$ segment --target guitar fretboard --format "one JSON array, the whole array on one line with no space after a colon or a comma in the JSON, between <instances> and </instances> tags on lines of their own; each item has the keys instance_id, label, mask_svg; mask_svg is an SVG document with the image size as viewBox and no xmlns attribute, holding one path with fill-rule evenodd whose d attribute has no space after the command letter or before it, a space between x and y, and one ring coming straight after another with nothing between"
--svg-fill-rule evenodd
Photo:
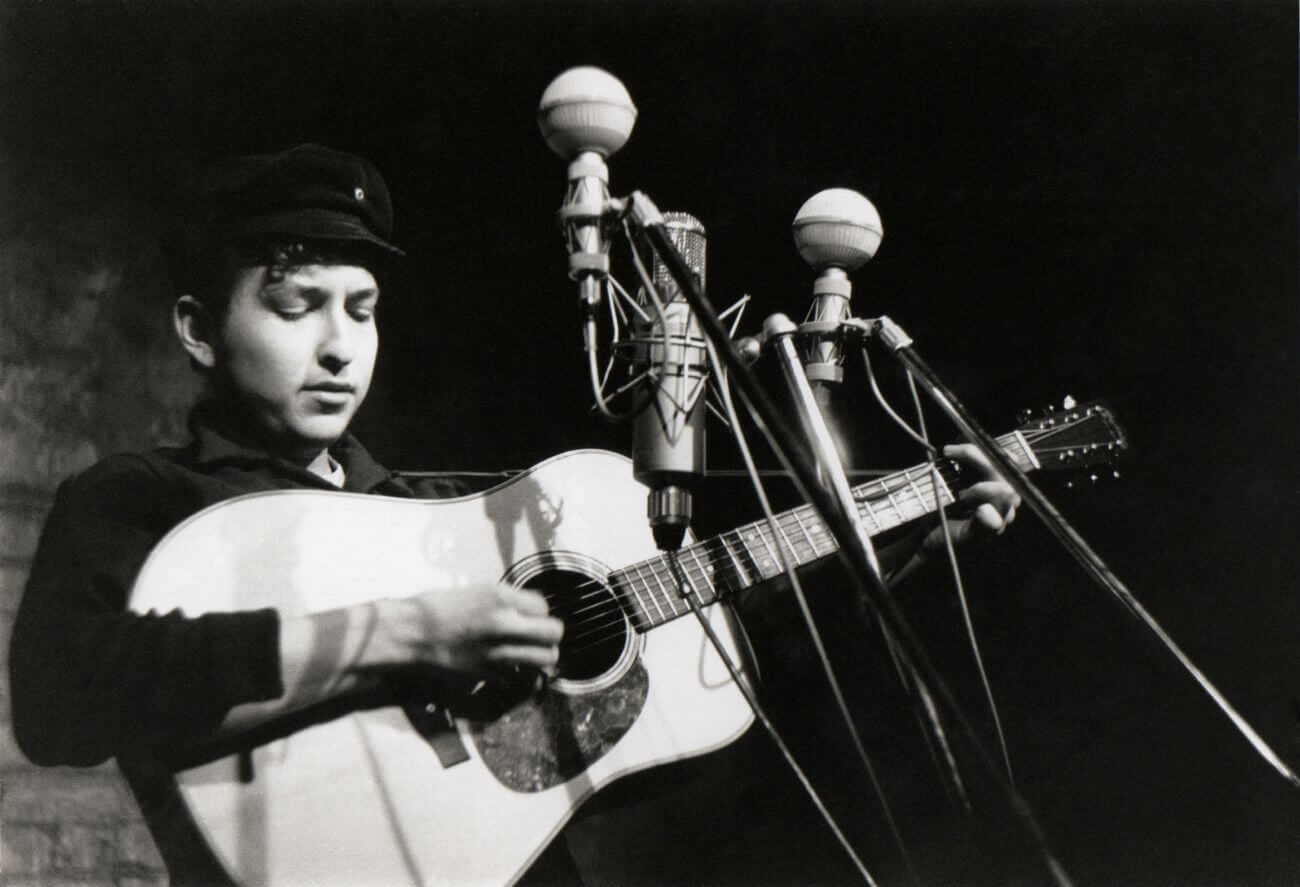
<instances>
[{"instance_id":1,"label":"guitar fretboard","mask_svg":"<svg viewBox=\"0 0 1300 887\"><path fill-rule=\"evenodd\" d=\"M784 573L781 550L794 568L810 564L837 552L838 543L812 505L805 505L776 514L775 531L767 519L750 523L720 535L682 548L676 559L702 603L708 604ZM953 502L958 470L953 462L942 460L938 467L939 481L937 491L930 466L924 463L853 488L853 495L866 529L874 536L917 519ZM645 631L690 612L690 605L682 598L667 556L662 554L613 572L609 579L638 631ZM1013 432L996 441L1018 466L1026 470L1034 467L1034 458L1021 436Z\"/></svg>"}]
</instances>

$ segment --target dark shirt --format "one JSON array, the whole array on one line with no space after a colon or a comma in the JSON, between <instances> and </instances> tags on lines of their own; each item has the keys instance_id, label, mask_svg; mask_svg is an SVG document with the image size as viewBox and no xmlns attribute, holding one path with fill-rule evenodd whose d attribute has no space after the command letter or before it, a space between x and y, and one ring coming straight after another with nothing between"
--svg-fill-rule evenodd
<instances>
[{"instance_id":1,"label":"dark shirt","mask_svg":"<svg viewBox=\"0 0 1300 887\"><path fill-rule=\"evenodd\" d=\"M210 404L197 408L191 418L192 443L184 447L109 457L60 485L40 541L11 637L10 674L14 733L24 754L36 764L92 766L116 757L137 795L175 883L214 880L207 874L183 875L190 865L175 850L190 839L174 833L178 800L166 766L170 753L214 731L235 705L274 699L283 693L279 660L279 616L271 609L183 617L180 612L137 614L126 610L134 578L154 546L176 525L207 506L247 493L296 488L338 489L316 474L267 453L230 418ZM354 438L346 436L329 451L345 470L345 491L429 499L464 491L447 481L425 480L414 486L380 466Z\"/></svg>"}]
</instances>

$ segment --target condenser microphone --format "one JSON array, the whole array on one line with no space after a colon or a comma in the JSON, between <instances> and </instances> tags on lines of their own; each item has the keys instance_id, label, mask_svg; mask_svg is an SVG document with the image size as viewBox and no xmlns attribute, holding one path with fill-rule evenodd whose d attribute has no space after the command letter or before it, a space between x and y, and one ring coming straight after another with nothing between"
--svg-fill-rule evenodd
<instances>
[{"instance_id":1,"label":"condenser microphone","mask_svg":"<svg viewBox=\"0 0 1300 887\"><path fill-rule=\"evenodd\" d=\"M818 273L813 285L813 300L803 323L798 326L798 336L807 377L821 402L825 401L830 386L843 380L844 322L851 317L850 304L852 288L847 275L873 257L882 239L883 229L879 214L871 202L858 192L842 187L818 192L801 206L794 219L793 235L798 254Z\"/></svg>"},{"instance_id":2,"label":"condenser microphone","mask_svg":"<svg viewBox=\"0 0 1300 887\"><path fill-rule=\"evenodd\" d=\"M692 492L704 472L706 399L708 372L707 351L697 318L665 266L656 258L652 266L652 278L658 292L659 307L643 287L638 298L644 316L634 321L634 374L645 374L635 393L632 454L634 478L648 486L647 515L657 545L663 551L679 549L692 516ZM687 213L667 212L663 214L669 237L701 283L705 278L706 233L700 222Z\"/></svg>"},{"instance_id":3,"label":"condenser microphone","mask_svg":"<svg viewBox=\"0 0 1300 887\"><path fill-rule=\"evenodd\" d=\"M566 195L558 214L569 255L569 276L578 282L580 303L589 315L599 305L609 270L609 240L605 231L610 204L609 177L606 160L625 144L634 126L637 111L624 84L608 72L596 67L575 67L560 74L546 88L539 103L538 122L543 137L554 152L569 162Z\"/></svg>"}]
</instances>

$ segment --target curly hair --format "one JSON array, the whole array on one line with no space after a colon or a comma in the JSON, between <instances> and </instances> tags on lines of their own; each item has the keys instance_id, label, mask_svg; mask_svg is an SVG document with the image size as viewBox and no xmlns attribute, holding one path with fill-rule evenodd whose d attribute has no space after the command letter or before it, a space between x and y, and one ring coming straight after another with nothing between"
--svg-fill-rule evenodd
<instances>
[{"instance_id":1,"label":"curly hair","mask_svg":"<svg viewBox=\"0 0 1300 887\"><path fill-rule=\"evenodd\" d=\"M233 289L240 271L253 267L267 267L267 283L280 281L297 268L314 264L337 265L356 265L370 270L383 291L390 275L388 265L380 253L366 244L334 241L258 241L223 243L203 252L195 251L173 276L181 291L196 298L217 318L223 317L228 308Z\"/></svg>"}]
</instances>

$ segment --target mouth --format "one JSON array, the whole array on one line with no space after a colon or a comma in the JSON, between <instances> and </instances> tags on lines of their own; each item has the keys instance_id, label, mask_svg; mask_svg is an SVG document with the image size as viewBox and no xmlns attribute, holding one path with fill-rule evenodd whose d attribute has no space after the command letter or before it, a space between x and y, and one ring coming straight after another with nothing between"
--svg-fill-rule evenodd
<instances>
[{"instance_id":1,"label":"mouth","mask_svg":"<svg viewBox=\"0 0 1300 887\"><path fill-rule=\"evenodd\" d=\"M330 382L307 386L303 390L322 408L330 412L341 409L351 402L355 394L355 388L351 384Z\"/></svg>"}]
</instances>

